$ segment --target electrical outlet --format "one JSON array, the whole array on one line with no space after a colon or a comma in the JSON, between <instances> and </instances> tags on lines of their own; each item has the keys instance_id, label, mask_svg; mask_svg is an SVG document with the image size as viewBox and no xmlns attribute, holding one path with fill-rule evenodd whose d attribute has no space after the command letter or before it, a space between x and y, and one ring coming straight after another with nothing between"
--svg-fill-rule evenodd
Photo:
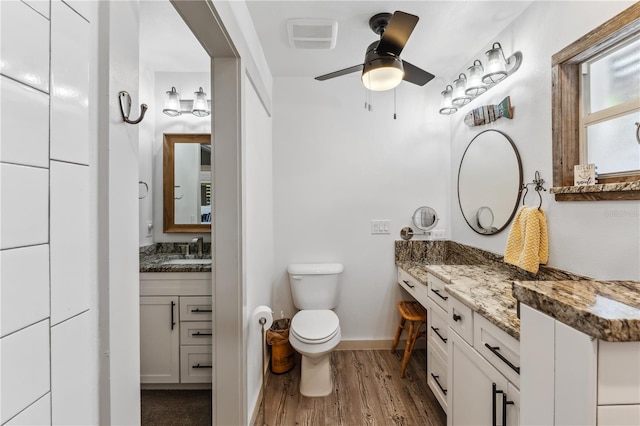
<instances>
[{"instance_id":1,"label":"electrical outlet","mask_svg":"<svg viewBox=\"0 0 640 426\"><path fill-rule=\"evenodd\" d=\"M433 230L431 235L434 240L441 240L445 239L445 230L443 229L435 229L437 230Z\"/></svg>"},{"instance_id":2,"label":"electrical outlet","mask_svg":"<svg viewBox=\"0 0 640 426\"><path fill-rule=\"evenodd\" d=\"M372 220L371 223L371 234L390 234L390 220Z\"/></svg>"}]
</instances>

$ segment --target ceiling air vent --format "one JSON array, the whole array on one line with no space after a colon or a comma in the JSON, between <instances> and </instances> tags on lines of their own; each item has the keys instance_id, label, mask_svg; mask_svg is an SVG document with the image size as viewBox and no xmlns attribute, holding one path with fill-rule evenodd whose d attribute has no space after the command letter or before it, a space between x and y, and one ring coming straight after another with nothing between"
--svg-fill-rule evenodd
<instances>
[{"instance_id":1,"label":"ceiling air vent","mask_svg":"<svg viewBox=\"0 0 640 426\"><path fill-rule=\"evenodd\" d=\"M337 21L325 19L291 19L287 21L287 30L290 47L297 49L332 49L335 47L337 35Z\"/></svg>"}]
</instances>

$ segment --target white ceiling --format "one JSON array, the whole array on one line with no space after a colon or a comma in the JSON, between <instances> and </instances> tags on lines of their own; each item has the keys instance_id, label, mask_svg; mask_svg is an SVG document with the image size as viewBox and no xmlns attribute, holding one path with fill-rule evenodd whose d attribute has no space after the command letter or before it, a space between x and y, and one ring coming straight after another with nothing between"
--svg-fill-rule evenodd
<instances>
[{"instance_id":1,"label":"white ceiling","mask_svg":"<svg viewBox=\"0 0 640 426\"><path fill-rule=\"evenodd\" d=\"M456 74L471 64L474 58L468 58L469 52L477 52L488 46L496 35L526 8L534 0L508 1L326 1L310 0L292 1L248 0L247 5L273 76L289 76L312 77L362 63L366 47L379 37L368 27L369 18L377 13L400 10L417 15L420 19L402 54L402 58L446 80L453 80ZM142 0L141 5L141 61L152 71L192 71L205 72L209 70L209 60L203 49L167 0ZM286 28L286 21L293 18L332 19L338 22L337 45L333 50L300 50L289 47Z\"/></svg>"}]
</instances>

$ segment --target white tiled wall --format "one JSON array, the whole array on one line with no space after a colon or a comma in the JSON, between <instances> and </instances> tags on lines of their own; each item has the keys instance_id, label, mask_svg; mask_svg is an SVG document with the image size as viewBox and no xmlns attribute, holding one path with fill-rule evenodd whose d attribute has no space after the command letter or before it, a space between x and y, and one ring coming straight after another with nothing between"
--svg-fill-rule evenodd
<instances>
[{"instance_id":1,"label":"white tiled wall","mask_svg":"<svg viewBox=\"0 0 640 426\"><path fill-rule=\"evenodd\" d=\"M89 252L89 167L80 165L55 161L51 161L50 172L51 180L50 197L51 201L50 230L51 274L51 321L54 325L89 308L89 267L90 263Z\"/></svg>"},{"instance_id":2,"label":"white tiled wall","mask_svg":"<svg viewBox=\"0 0 640 426\"><path fill-rule=\"evenodd\" d=\"M2 338L0 342L0 367L2 371L2 378L0 388L0 422L3 423L10 419L45 394L50 391L49 338L50 327L48 320L44 320L18 332Z\"/></svg>"},{"instance_id":3,"label":"white tiled wall","mask_svg":"<svg viewBox=\"0 0 640 426\"><path fill-rule=\"evenodd\" d=\"M0 425L42 425L97 424L97 325L90 295L95 291L96 279L92 255L95 218L90 217L92 193L91 153L96 142L89 132L89 87L90 46L96 30L91 22L97 2L46 0L0 1L0 238Z\"/></svg>"},{"instance_id":4,"label":"white tiled wall","mask_svg":"<svg viewBox=\"0 0 640 426\"><path fill-rule=\"evenodd\" d=\"M39 245L0 251L0 281L2 285L2 290L0 302L0 336L5 336L49 317L49 248L47 244Z\"/></svg>"},{"instance_id":5,"label":"white tiled wall","mask_svg":"<svg viewBox=\"0 0 640 426\"><path fill-rule=\"evenodd\" d=\"M50 423L51 413L51 394L47 393L8 422L3 426L42 426Z\"/></svg>"},{"instance_id":6,"label":"white tiled wall","mask_svg":"<svg viewBox=\"0 0 640 426\"><path fill-rule=\"evenodd\" d=\"M2 143L0 147L0 161L47 168L49 161L49 96L45 93L37 90L6 77L0 77L0 109L2 116L2 124L0 128L0 139Z\"/></svg>"},{"instance_id":7,"label":"white tiled wall","mask_svg":"<svg viewBox=\"0 0 640 426\"><path fill-rule=\"evenodd\" d=\"M91 369L91 346L87 344L91 339L91 331L88 327L90 312L86 312L51 328L51 371L52 393L52 423L58 425L84 425L91 418L93 405L91 397L97 391L90 374L83 374Z\"/></svg>"},{"instance_id":8,"label":"white tiled wall","mask_svg":"<svg viewBox=\"0 0 640 426\"><path fill-rule=\"evenodd\" d=\"M88 116L88 101L89 81L88 77L89 55L89 23L60 0L54 0L51 4L51 13L52 17L51 34L51 158L64 161L69 161L82 164L88 164L89 147L87 122Z\"/></svg>"},{"instance_id":9,"label":"white tiled wall","mask_svg":"<svg viewBox=\"0 0 640 426\"><path fill-rule=\"evenodd\" d=\"M0 37L1 41L0 54L2 58L0 62L0 73L44 92L49 92L49 20L35 10L20 1L1 1L0 6L1 10L0 17Z\"/></svg>"}]
</instances>

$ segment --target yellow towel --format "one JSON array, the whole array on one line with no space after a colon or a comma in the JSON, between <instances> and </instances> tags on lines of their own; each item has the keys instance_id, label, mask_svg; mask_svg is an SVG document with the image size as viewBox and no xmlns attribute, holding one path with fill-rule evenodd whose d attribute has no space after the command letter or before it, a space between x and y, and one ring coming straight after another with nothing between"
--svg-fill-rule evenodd
<instances>
[{"instance_id":1,"label":"yellow towel","mask_svg":"<svg viewBox=\"0 0 640 426\"><path fill-rule=\"evenodd\" d=\"M505 262L516 266L537 275L540 264L546 264L548 260L548 239L545 213L539 208L523 206L517 213L508 236L504 259Z\"/></svg>"}]
</instances>

